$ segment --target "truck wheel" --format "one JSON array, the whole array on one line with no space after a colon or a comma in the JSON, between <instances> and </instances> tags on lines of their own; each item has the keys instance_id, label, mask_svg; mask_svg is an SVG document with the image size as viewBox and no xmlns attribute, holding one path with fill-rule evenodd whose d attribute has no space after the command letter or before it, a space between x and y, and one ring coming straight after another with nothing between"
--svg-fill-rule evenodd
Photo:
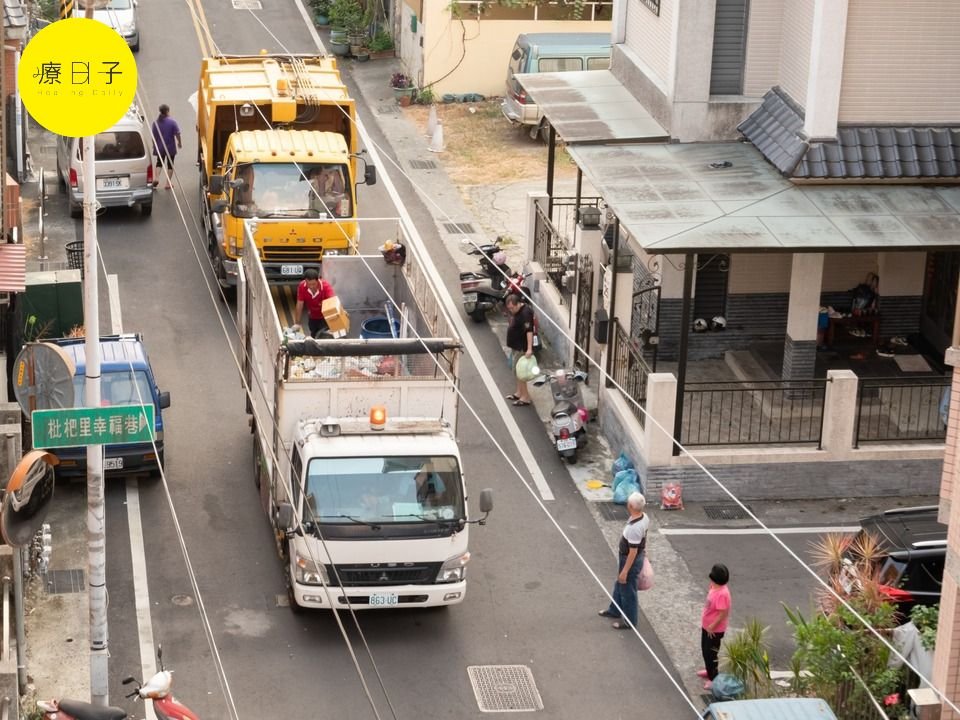
<instances>
[{"instance_id":1,"label":"truck wheel","mask_svg":"<svg viewBox=\"0 0 960 720\"><path fill-rule=\"evenodd\" d=\"M296 615L304 614L305 609L297 603L293 590L288 577L286 584L289 607L292 613Z\"/></svg>"},{"instance_id":2,"label":"truck wheel","mask_svg":"<svg viewBox=\"0 0 960 720\"><path fill-rule=\"evenodd\" d=\"M477 309L467 314L474 322L479 323L486 321L486 311L481 309Z\"/></svg>"}]
</instances>

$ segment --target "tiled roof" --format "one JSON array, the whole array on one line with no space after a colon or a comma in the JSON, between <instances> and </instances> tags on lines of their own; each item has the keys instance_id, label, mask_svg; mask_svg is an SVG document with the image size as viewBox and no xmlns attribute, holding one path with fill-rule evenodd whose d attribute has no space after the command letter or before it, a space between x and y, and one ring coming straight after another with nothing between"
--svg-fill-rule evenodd
<instances>
[{"instance_id":1,"label":"tiled roof","mask_svg":"<svg viewBox=\"0 0 960 720\"><path fill-rule=\"evenodd\" d=\"M27 17L21 0L3 0L4 22L4 26L9 29L18 28L25 28L27 25Z\"/></svg>"},{"instance_id":2,"label":"tiled roof","mask_svg":"<svg viewBox=\"0 0 960 720\"><path fill-rule=\"evenodd\" d=\"M960 126L926 127L856 126L841 126L835 141L808 141L803 134L803 113L780 88L774 88L765 95L763 104L737 127L785 177L817 179L869 179L960 178Z\"/></svg>"}]
</instances>

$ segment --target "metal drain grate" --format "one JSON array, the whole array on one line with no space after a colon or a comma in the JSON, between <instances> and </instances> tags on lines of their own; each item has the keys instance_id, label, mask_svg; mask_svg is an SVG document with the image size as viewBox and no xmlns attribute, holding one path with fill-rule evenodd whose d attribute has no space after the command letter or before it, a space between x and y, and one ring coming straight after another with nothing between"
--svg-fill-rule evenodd
<instances>
[{"instance_id":1,"label":"metal drain grate","mask_svg":"<svg viewBox=\"0 0 960 720\"><path fill-rule=\"evenodd\" d=\"M435 162L431 160L418 160L414 159L409 161L410 167L417 170L423 170L436 169L437 166Z\"/></svg>"},{"instance_id":2,"label":"metal drain grate","mask_svg":"<svg viewBox=\"0 0 960 720\"><path fill-rule=\"evenodd\" d=\"M258 0L231 0L233 9L240 10L262 10L262 3Z\"/></svg>"},{"instance_id":3,"label":"metal drain grate","mask_svg":"<svg viewBox=\"0 0 960 720\"><path fill-rule=\"evenodd\" d=\"M626 521L629 517L629 513L625 505L619 505L612 502L597 502L595 505L598 511L605 520L616 521Z\"/></svg>"},{"instance_id":4,"label":"metal drain grate","mask_svg":"<svg viewBox=\"0 0 960 720\"><path fill-rule=\"evenodd\" d=\"M448 233L455 234L459 233L470 234L476 233L472 223L444 223L443 226Z\"/></svg>"},{"instance_id":5,"label":"metal drain grate","mask_svg":"<svg viewBox=\"0 0 960 720\"><path fill-rule=\"evenodd\" d=\"M519 665L468 666L468 674L481 712L531 712L543 709L543 704L530 670L527 666Z\"/></svg>"},{"instance_id":6,"label":"metal drain grate","mask_svg":"<svg viewBox=\"0 0 960 720\"><path fill-rule=\"evenodd\" d=\"M703 509L708 518L715 520L731 520L746 519L749 517L739 505L730 504L724 505L705 505Z\"/></svg>"},{"instance_id":7,"label":"metal drain grate","mask_svg":"<svg viewBox=\"0 0 960 720\"><path fill-rule=\"evenodd\" d=\"M86 590L84 570L80 569L74 569L72 570L58 570L50 572L46 575L46 586L48 594L60 594L84 592Z\"/></svg>"}]
</instances>

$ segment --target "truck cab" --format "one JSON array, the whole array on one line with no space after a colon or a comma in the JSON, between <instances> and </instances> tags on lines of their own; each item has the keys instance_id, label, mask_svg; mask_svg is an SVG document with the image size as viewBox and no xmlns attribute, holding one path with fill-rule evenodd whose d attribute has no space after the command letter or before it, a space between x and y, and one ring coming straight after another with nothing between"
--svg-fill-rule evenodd
<instances>
[{"instance_id":1,"label":"truck cab","mask_svg":"<svg viewBox=\"0 0 960 720\"><path fill-rule=\"evenodd\" d=\"M438 421L396 419L384 422L384 429L372 436L367 420L311 420L298 422L295 447L289 473L292 495L280 503L279 514L288 539L289 593L292 608L345 608L347 603L356 608L444 606L462 602L466 592L466 570L470 557L468 549L468 508L457 443L448 425ZM490 512L493 498L487 490L481 500L481 511Z\"/></svg>"},{"instance_id":2,"label":"truck cab","mask_svg":"<svg viewBox=\"0 0 960 720\"><path fill-rule=\"evenodd\" d=\"M104 474L134 474L141 473L158 474L164 458L164 427L162 410L170 406L170 394L159 389L140 334L101 336L101 402L102 406L154 404L156 443L140 443L104 446ZM82 407L85 403L85 337L53 340L71 357L76 369L74 377L74 407ZM86 474L86 447L58 448L55 453L59 459L58 476L78 476Z\"/></svg>"}]
</instances>

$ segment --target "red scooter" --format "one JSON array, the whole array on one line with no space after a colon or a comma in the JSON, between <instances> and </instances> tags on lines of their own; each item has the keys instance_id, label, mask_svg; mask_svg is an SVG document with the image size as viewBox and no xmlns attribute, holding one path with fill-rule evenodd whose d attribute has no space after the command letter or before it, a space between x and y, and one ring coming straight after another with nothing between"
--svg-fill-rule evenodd
<instances>
[{"instance_id":1,"label":"red scooter","mask_svg":"<svg viewBox=\"0 0 960 720\"><path fill-rule=\"evenodd\" d=\"M123 684L138 683L137 689L125 696L129 698L136 697L152 700L154 712L158 720L199 720L199 716L178 702L171 693L172 679L172 672L163 669L162 660L162 648L158 647L157 657L160 670L146 683L141 685L132 675L122 680ZM129 717L124 709L113 706L106 707L76 700L62 699L63 700L38 701L37 706L43 713L44 720L125 720Z\"/></svg>"}]
</instances>

